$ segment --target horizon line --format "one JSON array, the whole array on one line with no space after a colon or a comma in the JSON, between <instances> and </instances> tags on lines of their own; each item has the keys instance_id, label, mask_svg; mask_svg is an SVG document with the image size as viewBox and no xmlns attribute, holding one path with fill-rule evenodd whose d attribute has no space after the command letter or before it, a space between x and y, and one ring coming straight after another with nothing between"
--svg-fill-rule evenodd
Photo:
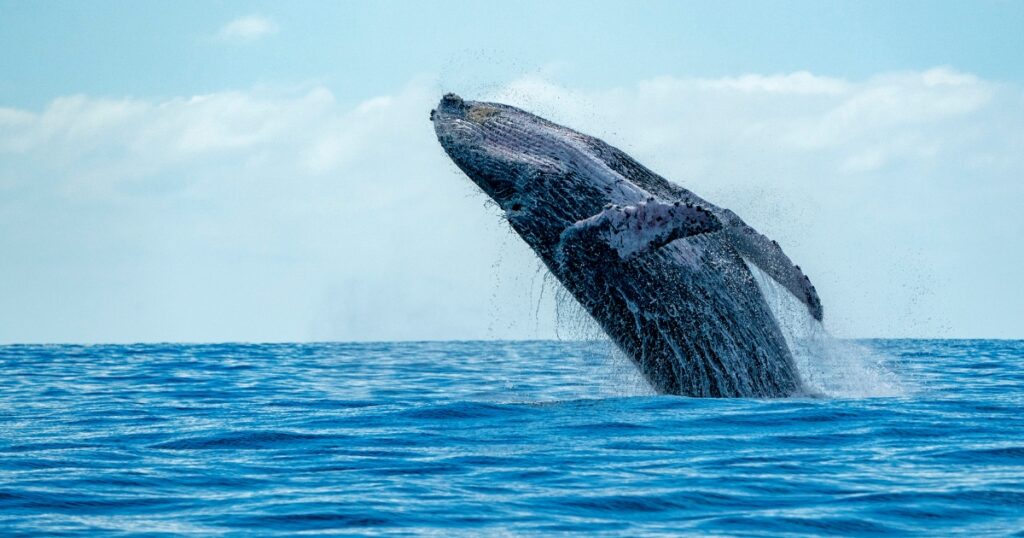
<instances>
[{"instance_id":1,"label":"horizon line","mask_svg":"<svg viewBox=\"0 0 1024 538\"><path fill-rule=\"evenodd\" d=\"M46 342L0 342L0 347L33 346L75 346L80 347L103 346L156 346L167 345L176 346L259 345L336 345L355 344L372 345L387 344L427 344L450 343L500 343L504 344L517 343L612 343L608 338L594 339L552 339L536 338L532 339L410 339L386 340L316 340L294 341L253 341L235 340L213 341L140 341L74 342L70 341ZM995 337L955 337L949 338L927 337L832 337L836 340L851 341L958 341L967 342L990 341L1005 341L1009 342L1024 341L1024 337L1017 338Z\"/></svg>"}]
</instances>

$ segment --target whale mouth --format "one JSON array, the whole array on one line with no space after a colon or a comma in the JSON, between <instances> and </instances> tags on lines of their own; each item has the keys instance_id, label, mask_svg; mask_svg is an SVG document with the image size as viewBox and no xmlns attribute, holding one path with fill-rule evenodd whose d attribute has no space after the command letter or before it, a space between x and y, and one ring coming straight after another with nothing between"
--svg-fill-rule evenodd
<instances>
[{"instance_id":1,"label":"whale mouth","mask_svg":"<svg viewBox=\"0 0 1024 538\"><path fill-rule=\"evenodd\" d=\"M505 210L507 216L526 217L536 213L533 209L544 207L545 219L554 219L558 222L543 222L544 227L559 226L559 231L578 220L590 216L608 200L608 192L615 192L615 175L599 158L577 142L578 134L527 112L505 104L464 100L454 93L446 93L429 115L438 140L446 153L473 183ZM521 196L531 197L555 188L559 193L548 193L544 204L518 203L519 209L512 209ZM602 186L590 185L580 178L601 178ZM569 203L554 204L552 200L565 200Z\"/></svg>"},{"instance_id":2,"label":"whale mouth","mask_svg":"<svg viewBox=\"0 0 1024 538\"><path fill-rule=\"evenodd\" d=\"M437 106L430 114L438 140L445 151L478 187L502 206L516 194L515 154L503 149L501 136L496 134L497 127L493 120L498 120L501 112L498 108L485 103L467 102L453 92L443 96Z\"/></svg>"}]
</instances>

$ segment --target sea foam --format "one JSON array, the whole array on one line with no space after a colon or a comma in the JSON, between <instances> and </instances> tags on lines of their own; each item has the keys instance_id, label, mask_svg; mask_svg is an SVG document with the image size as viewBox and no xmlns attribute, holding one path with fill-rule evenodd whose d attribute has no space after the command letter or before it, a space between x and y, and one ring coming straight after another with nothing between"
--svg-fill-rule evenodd
<instances>
[{"instance_id":1,"label":"sea foam","mask_svg":"<svg viewBox=\"0 0 1024 538\"><path fill-rule=\"evenodd\" d=\"M784 287L754 265L748 262L748 266L774 315L795 361L804 390L808 395L838 398L891 397L904 395L907 389L888 365L889 359L877 351L848 340L840 340L833 337L820 322L812 317L805 306Z\"/></svg>"}]
</instances>

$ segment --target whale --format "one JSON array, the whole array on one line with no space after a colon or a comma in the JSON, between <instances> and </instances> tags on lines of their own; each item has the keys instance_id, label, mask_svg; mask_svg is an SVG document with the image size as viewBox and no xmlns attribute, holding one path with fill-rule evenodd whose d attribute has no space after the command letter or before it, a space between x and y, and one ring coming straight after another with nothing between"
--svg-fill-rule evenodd
<instances>
[{"instance_id":1,"label":"whale","mask_svg":"<svg viewBox=\"0 0 1024 538\"><path fill-rule=\"evenodd\" d=\"M779 398L806 393L782 330L753 274L755 268L793 295L817 322L824 318L817 291L803 271L784 253L780 245L745 223L739 216L658 175L618 149L600 140L504 103L468 101L449 92L429 114L439 144L457 167L498 206L510 226L531 248L554 277L563 285L658 393L695 397Z\"/></svg>"}]
</instances>

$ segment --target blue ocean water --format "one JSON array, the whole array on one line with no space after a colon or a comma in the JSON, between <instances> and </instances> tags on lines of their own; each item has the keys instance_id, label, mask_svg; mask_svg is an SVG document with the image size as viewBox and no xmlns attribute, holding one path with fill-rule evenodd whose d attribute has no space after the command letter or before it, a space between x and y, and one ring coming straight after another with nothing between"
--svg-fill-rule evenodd
<instances>
[{"instance_id":1,"label":"blue ocean water","mask_svg":"<svg viewBox=\"0 0 1024 538\"><path fill-rule=\"evenodd\" d=\"M766 400L713 400L651 395L626 365L601 342L461 342L361 344L0 346L0 534L296 535L307 533L439 535L606 535L695 534L776 536L797 534L1008 535L1024 530L1024 341L897 341L862 341L858 349L883 359L900 384L852 396ZM859 386L879 381L868 375Z\"/></svg>"}]
</instances>

